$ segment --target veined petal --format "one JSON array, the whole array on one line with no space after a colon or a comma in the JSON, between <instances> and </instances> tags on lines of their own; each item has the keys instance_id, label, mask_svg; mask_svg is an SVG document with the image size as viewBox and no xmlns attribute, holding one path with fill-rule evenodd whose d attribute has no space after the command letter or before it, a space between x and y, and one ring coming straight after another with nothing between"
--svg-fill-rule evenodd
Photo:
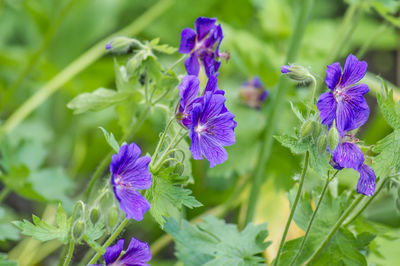
<instances>
[{"instance_id":1,"label":"veined petal","mask_svg":"<svg viewBox=\"0 0 400 266\"><path fill-rule=\"evenodd\" d=\"M332 90L336 87L340 80L341 76L341 68L340 63L337 62L327 66L325 82L329 89Z\"/></svg>"},{"instance_id":2,"label":"veined petal","mask_svg":"<svg viewBox=\"0 0 400 266\"><path fill-rule=\"evenodd\" d=\"M140 222L143 218L145 213L150 209L151 205L140 193L133 189L128 187L122 186L115 186L114 189L115 194L120 203L120 207L126 214L126 219L134 219Z\"/></svg>"},{"instance_id":3,"label":"veined petal","mask_svg":"<svg viewBox=\"0 0 400 266\"><path fill-rule=\"evenodd\" d=\"M185 61L185 67L189 75L193 75L198 76L200 69L200 65L197 57L197 52L194 52L190 54L189 59L188 57Z\"/></svg>"},{"instance_id":4,"label":"veined petal","mask_svg":"<svg viewBox=\"0 0 400 266\"><path fill-rule=\"evenodd\" d=\"M206 134L200 134L200 138L199 139L201 150L205 157L209 162L210 169L211 168L212 168L218 164L222 163L227 160L228 156L226 150L214 139L208 135Z\"/></svg>"},{"instance_id":5,"label":"veined petal","mask_svg":"<svg viewBox=\"0 0 400 266\"><path fill-rule=\"evenodd\" d=\"M210 76L207 83L205 88L204 93L209 92L214 93L218 90L218 86L217 84L218 80L217 79L218 73L213 74L215 75L210 75Z\"/></svg>"},{"instance_id":6,"label":"veined petal","mask_svg":"<svg viewBox=\"0 0 400 266\"><path fill-rule=\"evenodd\" d=\"M152 256L150 252L150 249L147 243L139 241L133 237L132 238L126 251L119 261L121 264L134 265L144 265L144 264L152 259Z\"/></svg>"},{"instance_id":7,"label":"veined petal","mask_svg":"<svg viewBox=\"0 0 400 266\"><path fill-rule=\"evenodd\" d=\"M371 196L374 194L375 188L376 176L372 168L364 164L359 168L359 170L360 176L358 180L357 187L357 193L363 194L367 196Z\"/></svg>"},{"instance_id":8,"label":"veined petal","mask_svg":"<svg viewBox=\"0 0 400 266\"><path fill-rule=\"evenodd\" d=\"M134 144L136 143L132 143L130 144L126 144L120 147L118 154L116 154L112 155L112 157L110 167L110 172L114 174L118 174L119 175L123 173L128 169L132 167L141 154L141 150L138 145Z\"/></svg>"},{"instance_id":9,"label":"veined petal","mask_svg":"<svg viewBox=\"0 0 400 266\"><path fill-rule=\"evenodd\" d=\"M367 121L369 114L369 108L363 96L358 95L346 95L342 97L337 97L338 103L337 101L336 118L336 125L340 135L344 137L345 133L358 127L362 125Z\"/></svg>"},{"instance_id":10,"label":"veined petal","mask_svg":"<svg viewBox=\"0 0 400 266\"><path fill-rule=\"evenodd\" d=\"M212 118L216 116L221 113L222 109L224 108L225 98L222 94L212 94L211 92L207 92L204 97L205 98L202 113L200 118L200 122L204 124L205 124Z\"/></svg>"},{"instance_id":11,"label":"veined petal","mask_svg":"<svg viewBox=\"0 0 400 266\"><path fill-rule=\"evenodd\" d=\"M189 28L186 28L182 30L181 37L181 41L179 51L181 53L190 53L193 49L195 47L196 41L196 33L193 29Z\"/></svg>"},{"instance_id":12,"label":"veined petal","mask_svg":"<svg viewBox=\"0 0 400 266\"><path fill-rule=\"evenodd\" d=\"M343 88L346 87L350 86L358 82L359 81L365 76L368 65L365 61L359 61L356 56L355 56L351 54L346 58L346 61L344 67L342 78L339 85Z\"/></svg>"},{"instance_id":13,"label":"veined petal","mask_svg":"<svg viewBox=\"0 0 400 266\"><path fill-rule=\"evenodd\" d=\"M199 124L200 117L202 110L202 105L200 104L195 104L193 108L191 116L192 116L192 120L191 129L189 135L191 142L190 150L194 159L198 160L202 159L202 155L201 150L200 143L199 141L200 135L196 130Z\"/></svg>"},{"instance_id":14,"label":"veined petal","mask_svg":"<svg viewBox=\"0 0 400 266\"><path fill-rule=\"evenodd\" d=\"M115 245L107 247L105 252L104 257L106 265L112 264L113 263L117 260L121 253L124 247L124 239L120 239Z\"/></svg>"},{"instance_id":15,"label":"veined petal","mask_svg":"<svg viewBox=\"0 0 400 266\"><path fill-rule=\"evenodd\" d=\"M217 19L215 18L199 17L195 22L195 27L199 41L203 39L215 25Z\"/></svg>"},{"instance_id":16,"label":"veined petal","mask_svg":"<svg viewBox=\"0 0 400 266\"><path fill-rule=\"evenodd\" d=\"M336 110L337 106L336 101L332 93L333 92L326 92L322 94L321 94L319 99L317 103L317 108L320 112L320 117L322 121L322 124L330 126L333 122L336 116Z\"/></svg>"},{"instance_id":17,"label":"veined petal","mask_svg":"<svg viewBox=\"0 0 400 266\"><path fill-rule=\"evenodd\" d=\"M130 168L128 169L120 176L113 174L112 179L113 185L123 184L131 187L135 189L147 189L151 187L152 181L152 176L149 171L148 166L151 160L150 156L145 156L136 160L135 164Z\"/></svg>"},{"instance_id":18,"label":"veined petal","mask_svg":"<svg viewBox=\"0 0 400 266\"><path fill-rule=\"evenodd\" d=\"M219 115L213 119L207 124L212 125L213 130L212 131L212 136L209 137L211 138L215 138L220 145L227 146L233 145L235 142L235 136L234 129L236 125L233 120L235 116L231 113L230 112L226 112Z\"/></svg>"},{"instance_id":19,"label":"veined petal","mask_svg":"<svg viewBox=\"0 0 400 266\"><path fill-rule=\"evenodd\" d=\"M370 91L368 85L364 84L358 84L356 85L355 85L346 89L345 91L346 95L353 96L362 96Z\"/></svg>"},{"instance_id":20,"label":"veined petal","mask_svg":"<svg viewBox=\"0 0 400 266\"><path fill-rule=\"evenodd\" d=\"M179 112L187 113L186 109L190 106L198 95L199 89L199 84L200 82L197 76L192 75L188 75L188 76L183 77L181 84L178 87L180 96L181 96Z\"/></svg>"},{"instance_id":21,"label":"veined petal","mask_svg":"<svg viewBox=\"0 0 400 266\"><path fill-rule=\"evenodd\" d=\"M364 156L362 152L357 145L353 143L343 142L337 146L333 153L333 159L340 167L347 168L353 168L354 170L358 170L363 163L364 161Z\"/></svg>"}]
</instances>

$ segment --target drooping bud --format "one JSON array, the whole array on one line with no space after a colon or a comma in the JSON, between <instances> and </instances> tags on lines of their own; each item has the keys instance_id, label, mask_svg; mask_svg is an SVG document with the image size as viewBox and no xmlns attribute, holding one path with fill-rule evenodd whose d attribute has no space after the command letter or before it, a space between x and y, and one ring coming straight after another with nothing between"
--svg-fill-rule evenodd
<instances>
[{"instance_id":1,"label":"drooping bud","mask_svg":"<svg viewBox=\"0 0 400 266\"><path fill-rule=\"evenodd\" d=\"M184 171L184 167L183 163L180 162L176 164L174 169L174 173L180 176L182 175Z\"/></svg>"},{"instance_id":2,"label":"drooping bud","mask_svg":"<svg viewBox=\"0 0 400 266\"><path fill-rule=\"evenodd\" d=\"M95 225L99 220L100 216L100 212L98 207L95 207L90 210L90 221Z\"/></svg>"},{"instance_id":3,"label":"drooping bud","mask_svg":"<svg viewBox=\"0 0 400 266\"><path fill-rule=\"evenodd\" d=\"M321 136L320 137L318 140L317 144L318 152L321 153L325 152L326 151L327 143L327 138L325 134Z\"/></svg>"},{"instance_id":4,"label":"drooping bud","mask_svg":"<svg viewBox=\"0 0 400 266\"><path fill-rule=\"evenodd\" d=\"M302 125L300 129L300 137L302 137L303 138L312 134L314 130L315 125L314 125L313 121L309 120L306 120Z\"/></svg>"},{"instance_id":5,"label":"drooping bud","mask_svg":"<svg viewBox=\"0 0 400 266\"><path fill-rule=\"evenodd\" d=\"M131 47L134 42L134 40L130 38L121 36L122 37L117 37L108 43L106 44L105 49L110 51L114 53L126 53Z\"/></svg>"},{"instance_id":6,"label":"drooping bud","mask_svg":"<svg viewBox=\"0 0 400 266\"><path fill-rule=\"evenodd\" d=\"M82 237L85 231L85 223L82 219L78 219L73 226L72 231L72 235L75 241L79 241Z\"/></svg>"},{"instance_id":7,"label":"drooping bud","mask_svg":"<svg viewBox=\"0 0 400 266\"><path fill-rule=\"evenodd\" d=\"M111 229L115 227L118 222L119 218L119 213L118 209L114 204L110 209L108 213L107 219L107 223L109 227Z\"/></svg>"},{"instance_id":8,"label":"drooping bud","mask_svg":"<svg viewBox=\"0 0 400 266\"><path fill-rule=\"evenodd\" d=\"M290 78L294 80L299 82L303 82L308 80L311 78L311 74L308 69L302 66L298 65L292 65L283 65L281 68L281 73L286 75Z\"/></svg>"},{"instance_id":9,"label":"drooping bud","mask_svg":"<svg viewBox=\"0 0 400 266\"><path fill-rule=\"evenodd\" d=\"M328 133L328 137L327 141L329 149L332 151L334 151L339 142L339 135L338 130L337 130L335 125L333 125L330 129Z\"/></svg>"},{"instance_id":10,"label":"drooping bud","mask_svg":"<svg viewBox=\"0 0 400 266\"><path fill-rule=\"evenodd\" d=\"M260 109L262 105L268 97L269 93L264 86L261 81L259 77L255 77L244 83L243 84L240 90L240 100L244 103L250 107L257 109Z\"/></svg>"}]
</instances>

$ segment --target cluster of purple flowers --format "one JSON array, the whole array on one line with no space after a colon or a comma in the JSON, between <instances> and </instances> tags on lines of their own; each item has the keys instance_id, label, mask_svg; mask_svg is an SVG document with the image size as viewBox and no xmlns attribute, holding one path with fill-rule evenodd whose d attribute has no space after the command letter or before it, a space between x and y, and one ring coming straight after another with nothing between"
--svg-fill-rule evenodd
<instances>
[{"instance_id":1,"label":"cluster of purple flowers","mask_svg":"<svg viewBox=\"0 0 400 266\"><path fill-rule=\"evenodd\" d=\"M266 100L268 97L269 93L266 89L261 80L259 77L255 77L243 83L242 87L240 91L240 100L251 108L260 109L262 105Z\"/></svg>"},{"instance_id":2,"label":"cluster of purple flowers","mask_svg":"<svg viewBox=\"0 0 400 266\"><path fill-rule=\"evenodd\" d=\"M223 90L219 90L217 84L218 70L220 66L219 56L219 47L223 37L221 26L215 24L217 19L211 18L199 17L195 23L196 31L187 28L182 31L182 37L179 51L182 53L189 53L190 57L185 61L185 65L188 75L183 78L179 87L181 99L177 108L176 117L181 124L190 131L189 136L191 140L190 150L194 159L199 160L205 157L209 162L211 168L218 164L223 163L227 158L227 153L223 146L229 146L235 143L235 137L234 130L236 126L233 114L229 112L225 106L225 98ZM203 66L208 79L205 89L200 93L200 82L198 76L201 64Z\"/></svg>"},{"instance_id":3,"label":"cluster of purple flowers","mask_svg":"<svg viewBox=\"0 0 400 266\"><path fill-rule=\"evenodd\" d=\"M352 168L360 173L360 175L357 186L357 192L369 196L374 194L376 177L373 169L364 163L365 160L362 152L356 144L358 140L348 132L360 127L367 121L369 114L369 108L363 95L369 92L369 87L365 84L356 84L365 76L367 68L367 63L363 61L359 61L354 55L350 54L346 60L343 71L342 71L340 63L337 62L327 66L326 77L325 82L330 91L322 94L317 103L317 107L320 112L321 123L331 128L334 122L339 133L340 139L339 143L332 153L332 164L335 169Z\"/></svg>"}]
</instances>

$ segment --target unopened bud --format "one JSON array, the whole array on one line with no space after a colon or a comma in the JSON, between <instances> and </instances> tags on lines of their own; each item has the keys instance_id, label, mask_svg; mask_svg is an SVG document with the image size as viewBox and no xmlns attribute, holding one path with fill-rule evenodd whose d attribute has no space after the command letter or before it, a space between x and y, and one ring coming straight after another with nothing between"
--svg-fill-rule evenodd
<instances>
[{"instance_id":1,"label":"unopened bud","mask_svg":"<svg viewBox=\"0 0 400 266\"><path fill-rule=\"evenodd\" d=\"M83 235L85 230L85 224L83 220L79 219L80 220L77 220L73 226L72 233L73 237L75 241L79 241Z\"/></svg>"},{"instance_id":2,"label":"unopened bud","mask_svg":"<svg viewBox=\"0 0 400 266\"><path fill-rule=\"evenodd\" d=\"M119 218L119 213L118 209L115 205L111 207L108 213L107 221L108 225L110 228L114 228L118 222Z\"/></svg>"},{"instance_id":3,"label":"unopened bud","mask_svg":"<svg viewBox=\"0 0 400 266\"><path fill-rule=\"evenodd\" d=\"M122 37L117 37L108 43L106 44L105 49L110 51L114 53L126 53L130 48L134 42L133 43L133 39L126 37L124 37L120 36Z\"/></svg>"},{"instance_id":4,"label":"unopened bud","mask_svg":"<svg viewBox=\"0 0 400 266\"><path fill-rule=\"evenodd\" d=\"M315 121L313 121L314 127L313 136L315 139L318 138L321 132L322 128L321 124Z\"/></svg>"},{"instance_id":5,"label":"unopened bud","mask_svg":"<svg viewBox=\"0 0 400 266\"><path fill-rule=\"evenodd\" d=\"M91 209L90 214L90 221L93 223L91 224L95 224L99 221L100 215L99 208L95 207Z\"/></svg>"},{"instance_id":6,"label":"unopened bud","mask_svg":"<svg viewBox=\"0 0 400 266\"><path fill-rule=\"evenodd\" d=\"M184 167L183 163L180 162L176 164L174 169L174 173L180 176L182 175L184 171Z\"/></svg>"},{"instance_id":7,"label":"unopened bud","mask_svg":"<svg viewBox=\"0 0 400 266\"><path fill-rule=\"evenodd\" d=\"M327 141L329 149L332 151L334 151L339 142L339 134L336 128L337 127L333 125L329 131L328 133L328 137Z\"/></svg>"},{"instance_id":8,"label":"unopened bud","mask_svg":"<svg viewBox=\"0 0 400 266\"><path fill-rule=\"evenodd\" d=\"M318 152L321 153L325 152L326 151L327 143L327 139L326 135L322 135L318 140L317 144Z\"/></svg>"},{"instance_id":9,"label":"unopened bud","mask_svg":"<svg viewBox=\"0 0 400 266\"><path fill-rule=\"evenodd\" d=\"M309 120L304 122L300 129L300 137L304 137L308 136L312 134L314 130L314 125L313 121Z\"/></svg>"},{"instance_id":10,"label":"unopened bud","mask_svg":"<svg viewBox=\"0 0 400 266\"><path fill-rule=\"evenodd\" d=\"M311 75L308 69L302 66L298 65L285 65L281 67L281 73L284 74L288 75L288 77L296 81L303 82L309 79L310 79Z\"/></svg>"}]
</instances>

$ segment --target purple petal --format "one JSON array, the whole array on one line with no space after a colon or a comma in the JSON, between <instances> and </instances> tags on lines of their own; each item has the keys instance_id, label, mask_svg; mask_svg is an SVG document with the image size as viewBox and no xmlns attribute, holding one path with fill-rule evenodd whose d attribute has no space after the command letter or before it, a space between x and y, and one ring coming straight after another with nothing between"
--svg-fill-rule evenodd
<instances>
[{"instance_id":1,"label":"purple petal","mask_svg":"<svg viewBox=\"0 0 400 266\"><path fill-rule=\"evenodd\" d=\"M141 149L134 143L130 143L132 144L126 144L120 147L118 154L114 154L112 157L110 167L110 172L114 174L118 174L119 175L123 173L134 165L136 161L139 157L141 153Z\"/></svg>"},{"instance_id":2,"label":"purple petal","mask_svg":"<svg viewBox=\"0 0 400 266\"><path fill-rule=\"evenodd\" d=\"M362 96L370 91L368 85L364 84L358 84L356 85L346 89L345 91L346 95L357 96Z\"/></svg>"},{"instance_id":3,"label":"purple petal","mask_svg":"<svg viewBox=\"0 0 400 266\"><path fill-rule=\"evenodd\" d=\"M205 72L208 78L209 77L213 75L213 74L217 72L220 65L220 62L216 61L215 58L215 53L213 52L202 52L200 57L201 59L201 61L204 67Z\"/></svg>"},{"instance_id":4,"label":"purple petal","mask_svg":"<svg viewBox=\"0 0 400 266\"><path fill-rule=\"evenodd\" d=\"M208 135L204 134L205 135L201 134L199 139L201 150L205 157L209 162L209 167L212 168L218 164L222 163L227 160L228 156L226 150L213 138Z\"/></svg>"},{"instance_id":5,"label":"purple petal","mask_svg":"<svg viewBox=\"0 0 400 266\"><path fill-rule=\"evenodd\" d=\"M343 87L347 87L358 82L359 81L365 76L368 65L365 61L359 61L356 56L355 56L351 54L346 58L346 61L344 67L342 78L340 82L340 86Z\"/></svg>"},{"instance_id":6,"label":"purple petal","mask_svg":"<svg viewBox=\"0 0 400 266\"><path fill-rule=\"evenodd\" d=\"M317 108L320 112L320 117L322 121L322 124L330 126L333 122L336 116L336 110L337 106L336 101L332 93L333 92L327 92L322 94L321 94L319 99L317 103Z\"/></svg>"},{"instance_id":7,"label":"purple petal","mask_svg":"<svg viewBox=\"0 0 400 266\"><path fill-rule=\"evenodd\" d=\"M217 57L219 57L219 47L222 40L224 36L223 35L221 25L219 25L211 29L209 36L204 42L204 47L210 49L214 50L214 47L215 48L216 54ZM216 45L216 49L215 47L215 43Z\"/></svg>"},{"instance_id":8,"label":"purple petal","mask_svg":"<svg viewBox=\"0 0 400 266\"><path fill-rule=\"evenodd\" d=\"M120 263L126 265L124 264L131 265L129 264L138 265L144 265L144 264L152 259L152 256L150 252L150 249L147 243L139 241L133 237L132 236L128 249L127 249L125 254L123 255L119 261Z\"/></svg>"},{"instance_id":9,"label":"purple petal","mask_svg":"<svg viewBox=\"0 0 400 266\"><path fill-rule=\"evenodd\" d=\"M336 87L340 80L341 76L341 68L340 63L337 63L337 62L327 66L325 82L329 89L332 90Z\"/></svg>"},{"instance_id":10,"label":"purple petal","mask_svg":"<svg viewBox=\"0 0 400 266\"><path fill-rule=\"evenodd\" d=\"M181 41L179 51L181 53L190 53L193 49L195 47L196 41L196 33L193 29L189 28L184 28L181 34Z\"/></svg>"},{"instance_id":11,"label":"purple petal","mask_svg":"<svg viewBox=\"0 0 400 266\"><path fill-rule=\"evenodd\" d=\"M235 116L231 113L230 112L226 112L224 113L219 115L208 122L209 126L210 124L214 130L212 132L212 138L214 138L220 145L227 146L233 145L235 142L235 136L234 129L236 125L233 120Z\"/></svg>"},{"instance_id":12,"label":"purple petal","mask_svg":"<svg viewBox=\"0 0 400 266\"><path fill-rule=\"evenodd\" d=\"M193 75L198 76L200 69L200 65L197 57L197 52L195 52L189 55L191 56L185 60L185 67L189 75Z\"/></svg>"},{"instance_id":13,"label":"purple petal","mask_svg":"<svg viewBox=\"0 0 400 266\"><path fill-rule=\"evenodd\" d=\"M217 84L218 80L217 79L218 73L214 74L216 75L211 75L209 78L205 88L204 93L209 92L214 93L218 90L218 86Z\"/></svg>"},{"instance_id":14,"label":"purple petal","mask_svg":"<svg viewBox=\"0 0 400 266\"><path fill-rule=\"evenodd\" d=\"M120 255L124 247L124 239L120 239L115 245L107 247L105 252L104 257L106 265L112 264L112 263L116 262L116 261Z\"/></svg>"},{"instance_id":15,"label":"purple petal","mask_svg":"<svg viewBox=\"0 0 400 266\"><path fill-rule=\"evenodd\" d=\"M257 75L256 77L254 77L251 81L252 85L256 88L261 89L265 89L265 88L261 80Z\"/></svg>"},{"instance_id":16,"label":"purple petal","mask_svg":"<svg viewBox=\"0 0 400 266\"><path fill-rule=\"evenodd\" d=\"M374 194L376 177L374 172L372 168L364 164L359 168L359 170L360 176L358 180L357 187L357 193L363 194L367 196L371 196Z\"/></svg>"},{"instance_id":17,"label":"purple petal","mask_svg":"<svg viewBox=\"0 0 400 266\"><path fill-rule=\"evenodd\" d=\"M196 160L201 160L202 156L200 144L199 140L200 136L195 130L199 123L200 116L202 111L202 105L200 104L195 104L191 115L192 119L192 123L191 130L189 134L190 140L191 138L191 143L190 150L192 154L192 157Z\"/></svg>"},{"instance_id":18,"label":"purple petal","mask_svg":"<svg viewBox=\"0 0 400 266\"><path fill-rule=\"evenodd\" d=\"M358 170L361 165L363 164L364 160L364 156L362 152L357 145L353 143L343 142L337 146L333 153L333 159L340 167L347 168L353 168L354 170Z\"/></svg>"},{"instance_id":19,"label":"purple petal","mask_svg":"<svg viewBox=\"0 0 400 266\"><path fill-rule=\"evenodd\" d=\"M198 39L199 41L203 39L215 25L215 24L217 20L216 18L212 18L200 17L195 21L195 27L198 37Z\"/></svg>"},{"instance_id":20,"label":"purple petal","mask_svg":"<svg viewBox=\"0 0 400 266\"><path fill-rule=\"evenodd\" d=\"M200 120L202 124L206 124L208 120L221 113L221 112L224 107L225 100L226 100L224 96L220 94L213 94L209 92L204 95L205 99L203 108Z\"/></svg>"},{"instance_id":21,"label":"purple petal","mask_svg":"<svg viewBox=\"0 0 400 266\"><path fill-rule=\"evenodd\" d=\"M285 74L290 72L289 68L291 67L288 65L284 65L282 66L281 67L281 73Z\"/></svg>"},{"instance_id":22,"label":"purple petal","mask_svg":"<svg viewBox=\"0 0 400 266\"><path fill-rule=\"evenodd\" d=\"M200 82L197 76L189 75L183 78L181 83L178 87L180 91L179 94L181 97L179 112L187 113L191 111L191 106L193 102L198 95L199 89L199 84Z\"/></svg>"},{"instance_id":23,"label":"purple petal","mask_svg":"<svg viewBox=\"0 0 400 266\"><path fill-rule=\"evenodd\" d=\"M110 42L106 44L105 47L106 50L110 50L112 47L112 42Z\"/></svg>"},{"instance_id":24,"label":"purple petal","mask_svg":"<svg viewBox=\"0 0 400 266\"><path fill-rule=\"evenodd\" d=\"M114 186L114 192L116 197L120 203L120 207L122 211L126 213L126 219L133 219L139 221L143 219L145 213L150 209L151 205L140 193L135 190L125 186Z\"/></svg>"},{"instance_id":25,"label":"purple petal","mask_svg":"<svg viewBox=\"0 0 400 266\"><path fill-rule=\"evenodd\" d=\"M343 97L337 97L336 121L336 125L340 135L343 137L347 131L349 131L361 126L367 121L369 114L369 108L363 96L351 95L346 95Z\"/></svg>"}]
</instances>

